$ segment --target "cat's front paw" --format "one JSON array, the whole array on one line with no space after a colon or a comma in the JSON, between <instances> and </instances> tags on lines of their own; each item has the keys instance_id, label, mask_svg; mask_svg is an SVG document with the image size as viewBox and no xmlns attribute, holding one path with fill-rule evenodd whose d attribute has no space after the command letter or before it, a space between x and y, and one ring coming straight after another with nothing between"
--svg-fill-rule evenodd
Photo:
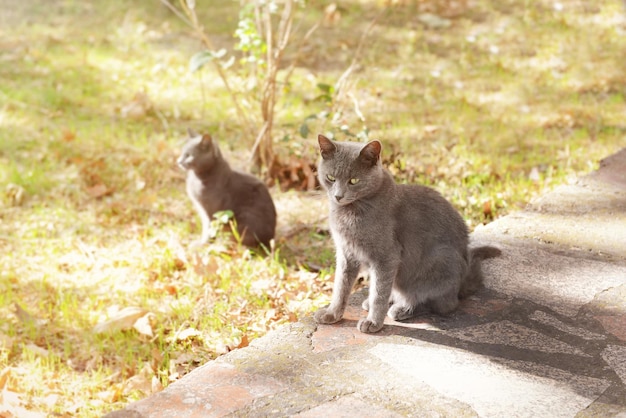
<instances>
[{"instance_id":1,"label":"cat's front paw","mask_svg":"<svg viewBox=\"0 0 626 418\"><path fill-rule=\"evenodd\" d=\"M389 308L388 312L388 316L395 321L400 321L408 319L413 316L413 312L411 307L406 306L398 304L394 304Z\"/></svg>"},{"instance_id":2,"label":"cat's front paw","mask_svg":"<svg viewBox=\"0 0 626 418\"><path fill-rule=\"evenodd\" d=\"M336 313L332 311L327 308L321 308L314 314L314 318L317 323L324 324L332 324L337 322L342 319L342 315Z\"/></svg>"},{"instance_id":3,"label":"cat's front paw","mask_svg":"<svg viewBox=\"0 0 626 418\"><path fill-rule=\"evenodd\" d=\"M363 310L368 311L369 311L369 299L365 299L362 303L362 305L361 305Z\"/></svg>"},{"instance_id":4,"label":"cat's front paw","mask_svg":"<svg viewBox=\"0 0 626 418\"><path fill-rule=\"evenodd\" d=\"M379 324L377 324L368 319L360 319L357 325L357 329L362 332L365 333L374 333L379 331L383 326L383 321Z\"/></svg>"}]
</instances>

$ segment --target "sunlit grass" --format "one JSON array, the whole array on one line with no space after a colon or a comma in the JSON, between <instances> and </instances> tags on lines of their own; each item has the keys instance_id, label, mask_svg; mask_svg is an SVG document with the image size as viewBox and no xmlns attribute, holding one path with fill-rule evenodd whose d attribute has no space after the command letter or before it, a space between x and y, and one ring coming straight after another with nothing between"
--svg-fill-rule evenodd
<instances>
[{"instance_id":1,"label":"sunlit grass","mask_svg":"<svg viewBox=\"0 0 626 418\"><path fill-rule=\"evenodd\" d=\"M200 252L187 248L199 234L199 223L185 194L183 175L175 164L181 137L189 126L215 134L236 166L244 165L253 139L244 137L228 96L212 70L189 74L188 59L200 47L187 28L156 1L145 0L123 9L116 2L63 2L23 4L13 12L27 15L0 32L0 281L0 373L9 373L3 389L17 394L18 407L47 414L97 416L160 389L206 361L250 341L282 323L295 320L328 300L334 255L326 224L326 204L323 195L273 191L279 209L279 226L276 246L268 257L257 256L223 238ZM370 138L383 140L385 161L399 182L421 182L435 187L451 200L472 227L523 207L532 197L597 167L598 161L624 145L626 79L623 68L626 41L618 2L589 5L574 1L550 2L494 2L483 0L451 19L449 27L433 29L415 19L418 3L390 8L379 17L353 75L352 99L341 104L337 127L324 118L309 121L310 135L301 139L298 129L307 117L328 110L327 103L317 100L319 83L333 85L350 63L362 33L379 11L373 2L346 2L340 22L321 28L312 39L289 85L282 86L275 132L281 158L293 153L316 160L315 133L333 131L341 139L340 124L357 133L367 126ZM200 12L221 47L232 44L237 2L215 2ZM136 328L106 322L134 309L141 317ZM321 16L321 9L313 4L308 20Z\"/></svg>"}]
</instances>

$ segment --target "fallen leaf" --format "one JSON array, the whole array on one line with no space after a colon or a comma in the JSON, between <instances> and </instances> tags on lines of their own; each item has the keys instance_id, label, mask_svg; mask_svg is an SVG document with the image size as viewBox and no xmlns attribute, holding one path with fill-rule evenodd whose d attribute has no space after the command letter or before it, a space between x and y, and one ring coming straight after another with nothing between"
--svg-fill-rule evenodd
<instances>
[{"instance_id":1,"label":"fallen leaf","mask_svg":"<svg viewBox=\"0 0 626 418\"><path fill-rule=\"evenodd\" d=\"M99 183L95 185L86 189L87 193L93 198L100 198L109 195L113 193L113 189L108 188L107 186L102 183Z\"/></svg>"},{"instance_id":2,"label":"fallen leaf","mask_svg":"<svg viewBox=\"0 0 626 418\"><path fill-rule=\"evenodd\" d=\"M198 337L202 336L202 333L196 329L192 327L193 328L187 328L179 332L174 336L174 340L178 342L187 340L188 339L194 339Z\"/></svg>"},{"instance_id":3,"label":"fallen leaf","mask_svg":"<svg viewBox=\"0 0 626 418\"><path fill-rule=\"evenodd\" d=\"M166 290L168 294L172 295L176 295L178 292L176 286L172 285L165 285L164 288L164 290Z\"/></svg>"},{"instance_id":4,"label":"fallen leaf","mask_svg":"<svg viewBox=\"0 0 626 418\"><path fill-rule=\"evenodd\" d=\"M3 418L42 418L46 417L46 414L34 411L27 410L24 406L26 402L22 399L18 393L6 390L3 390L0 394L0 417Z\"/></svg>"},{"instance_id":5,"label":"fallen leaf","mask_svg":"<svg viewBox=\"0 0 626 418\"><path fill-rule=\"evenodd\" d=\"M196 360L196 356L192 353L188 352L185 352L177 356L171 356L170 359L170 364L174 365L188 363L194 362Z\"/></svg>"},{"instance_id":6,"label":"fallen leaf","mask_svg":"<svg viewBox=\"0 0 626 418\"><path fill-rule=\"evenodd\" d=\"M61 139L66 142L70 142L74 140L76 137L76 133L68 129L65 129L62 133Z\"/></svg>"},{"instance_id":7,"label":"fallen leaf","mask_svg":"<svg viewBox=\"0 0 626 418\"><path fill-rule=\"evenodd\" d=\"M6 385L11 374L11 368L9 367L5 367L0 373L0 391L3 390Z\"/></svg>"},{"instance_id":8,"label":"fallen leaf","mask_svg":"<svg viewBox=\"0 0 626 418\"><path fill-rule=\"evenodd\" d=\"M338 8L336 3L330 3L324 10L324 23L328 26L332 26L337 25L341 18L341 13Z\"/></svg>"},{"instance_id":9,"label":"fallen leaf","mask_svg":"<svg viewBox=\"0 0 626 418\"><path fill-rule=\"evenodd\" d=\"M152 324L156 318L155 315L150 312L137 319L133 325L133 328L139 332L140 334L145 335L152 338L154 335L152 327Z\"/></svg>"},{"instance_id":10,"label":"fallen leaf","mask_svg":"<svg viewBox=\"0 0 626 418\"><path fill-rule=\"evenodd\" d=\"M123 388L121 384L113 384L108 390L102 391L96 394L97 398L107 403L113 403L118 401L122 393Z\"/></svg>"},{"instance_id":11,"label":"fallen leaf","mask_svg":"<svg viewBox=\"0 0 626 418\"><path fill-rule=\"evenodd\" d=\"M164 388L159 378L155 375L153 375L151 385L151 393L154 393L159 392L164 389Z\"/></svg>"},{"instance_id":12,"label":"fallen leaf","mask_svg":"<svg viewBox=\"0 0 626 418\"><path fill-rule=\"evenodd\" d=\"M153 106L151 101L147 94L142 92L137 92L132 100L121 108L120 111L121 116L125 118L135 119L139 119L145 117L147 113L151 110Z\"/></svg>"},{"instance_id":13,"label":"fallen leaf","mask_svg":"<svg viewBox=\"0 0 626 418\"><path fill-rule=\"evenodd\" d=\"M21 186L11 183L6 186L5 194L7 199L10 206L19 206L23 203L25 195L25 189Z\"/></svg>"},{"instance_id":14,"label":"fallen leaf","mask_svg":"<svg viewBox=\"0 0 626 418\"><path fill-rule=\"evenodd\" d=\"M99 323L94 327L93 331L97 334L108 332L113 332L131 329L138 319L149 313L147 310L137 307L128 307L121 310L110 319L106 321Z\"/></svg>"},{"instance_id":15,"label":"fallen leaf","mask_svg":"<svg viewBox=\"0 0 626 418\"><path fill-rule=\"evenodd\" d=\"M433 29L437 29L448 28L452 22L448 19L443 18L431 13L424 13L417 16L417 19L426 26Z\"/></svg>"},{"instance_id":16,"label":"fallen leaf","mask_svg":"<svg viewBox=\"0 0 626 418\"><path fill-rule=\"evenodd\" d=\"M483 203L483 212L486 217L493 217L491 201L488 200Z\"/></svg>"},{"instance_id":17,"label":"fallen leaf","mask_svg":"<svg viewBox=\"0 0 626 418\"><path fill-rule=\"evenodd\" d=\"M31 343L24 345L24 348L30 351L34 354L38 355L42 357L46 357L50 354L48 350Z\"/></svg>"},{"instance_id":18,"label":"fallen leaf","mask_svg":"<svg viewBox=\"0 0 626 418\"><path fill-rule=\"evenodd\" d=\"M133 391L139 391L147 395L151 394L153 386L152 379L154 375L154 372L151 366L147 362L139 373L131 378L124 382L123 387L124 385L123 393L126 395Z\"/></svg>"},{"instance_id":19,"label":"fallen leaf","mask_svg":"<svg viewBox=\"0 0 626 418\"><path fill-rule=\"evenodd\" d=\"M25 324L36 324L36 322L35 318L20 305L16 302L14 303L15 313L16 315L21 322Z\"/></svg>"},{"instance_id":20,"label":"fallen leaf","mask_svg":"<svg viewBox=\"0 0 626 418\"><path fill-rule=\"evenodd\" d=\"M244 334L241 339L241 340L239 344L236 348L240 349L241 348L247 347L249 344L249 340L248 336Z\"/></svg>"},{"instance_id":21,"label":"fallen leaf","mask_svg":"<svg viewBox=\"0 0 626 418\"><path fill-rule=\"evenodd\" d=\"M46 406L48 410L52 409L54 405L58 402L60 396L57 394L50 394L41 399L41 402Z\"/></svg>"},{"instance_id":22,"label":"fallen leaf","mask_svg":"<svg viewBox=\"0 0 626 418\"><path fill-rule=\"evenodd\" d=\"M528 177L530 181L537 182L540 180L540 175L539 171L537 167L533 167L530 172Z\"/></svg>"},{"instance_id":23,"label":"fallen leaf","mask_svg":"<svg viewBox=\"0 0 626 418\"><path fill-rule=\"evenodd\" d=\"M159 349L155 348L154 347L151 351L152 360L151 362L154 370L158 370L163 360L163 354Z\"/></svg>"},{"instance_id":24,"label":"fallen leaf","mask_svg":"<svg viewBox=\"0 0 626 418\"><path fill-rule=\"evenodd\" d=\"M14 344L15 340L14 338L9 336L2 333L0 333L0 350L12 351L11 350Z\"/></svg>"}]
</instances>

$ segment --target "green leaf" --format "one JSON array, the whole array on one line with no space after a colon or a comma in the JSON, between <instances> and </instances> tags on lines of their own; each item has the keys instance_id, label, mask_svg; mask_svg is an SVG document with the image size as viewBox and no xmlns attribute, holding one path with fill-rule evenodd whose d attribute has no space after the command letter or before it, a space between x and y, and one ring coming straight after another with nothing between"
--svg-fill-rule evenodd
<instances>
[{"instance_id":1,"label":"green leaf","mask_svg":"<svg viewBox=\"0 0 626 418\"><path fill-rule=\"evenodd\" d=\"M216 54L211 51L206 50L197 53L192 56L189 63L189 67L191 72L195 72L202 68L205 64L211 61L215 58Z\"/></svg>"},{"instance_id":2,"label":"green leaf","mask_svg":"<svg viewBox=\"0 0 626 418\"><path fill-rule=\"evenodd\" d=\"M305 123L303 123L300 127L299 131L302 138L306 139L307 138L310 131L308 125Z\"/></svg>"},{"instance_id":3,"label":"green leaf","mask_svg":"<svg viewBox=\"0 0 626 418\"><path fill-rule=\"evenodd\" d=\"M229 210L225 210L223 211L219 211L213 214L213 216L214 220L221 224L227 224L230 220L234 218L234 214L233 211Z\"/></svg>"},{"instance_id":4,"label":"green leaf","mask_svg":"<svg viewBox=\"0 0 626 418\"><path fill-rule=\"evenodd\" d=\"M234 64L235 60L234 56L231 56L227 61L223 61L221 64L223 69L227 69L231 67Z\"/></svg>"},{"instance_id":5,"label":"green leaf","mask_svg":"<svg viewBox=\"0 0 626 418\"><path fill-rule=\"evenodd\" d=\"M227 52L226 49L223 48L217 51L213 52L210 53L212 54L214 58L221 58L225 56Z\"/></svg>"},{"instance_id":6,"label":"green leaf","mask_svg":"<svg viewBox=\"0 0 626 418\"><path fill-rule=\"evenodd\" d=\"M318 89L327 94L328 94L332 93L334 89L332 85L327 84L323 83L318 83L317 85Z\"/></svg>"}]
</instances>

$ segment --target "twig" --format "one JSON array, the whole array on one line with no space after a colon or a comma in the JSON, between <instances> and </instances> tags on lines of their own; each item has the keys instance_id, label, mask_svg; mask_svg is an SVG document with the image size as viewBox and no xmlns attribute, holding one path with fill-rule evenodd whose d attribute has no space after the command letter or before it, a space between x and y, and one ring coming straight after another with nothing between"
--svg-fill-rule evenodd
<instances>
[{"instance_id":1,"label":"twig","mask_svg":"<svg viewBox=\"0 0 626 418\"><path fill-rule=\"evenodd\" d=\"M204 28L199 24L197 15L193 9L189 8L185 0L179 0L181 7L183 10L185 15L182 14L177 8L173 6L169 0L159 0L167 7L187 24L192 27L204 45L210 50L214 50L214 46L204 31ZM235 106L237 113L242 125L250 135L254 135L254 129L251 122L242 108L237 97L237 96L231 87L228 77L218 61L213 59L213 64Z\"/></svg>"},{"instance_id":2,"label":"twig","mask_svg":"<svg viewBox=\"0 0 626 418\"><path fill-rule=\"evenodd\" d=\"M162 5L163 4L178 17L182 20L188 25L193 27L193 25L186 16L177 9L167 0L161 0Z\"/></svg>"},{"instance_id":3,"label":"twig","mask_svg":"<svg viewBox=\"0 0 626 418\"><path fill-rule=\"evenodd\" d=\"M360 110L359 104L357 100L354 95L350 92L347 95L348 97L352 99L354 106L354 110L357 115L362 122L365 122L365 118L361 111Z\"/></svg>"},{"instance_id":4,"label":"twig","mask_svg":"<svg viewBox=\"0 0 626 418\"><path fill-rule=\"evenodd\" d=\"M305 44L313 33L318 29L324 19L322 18L313 26L309 30L302 39L297 49L296 55L292 61L285 77L285 83L287 83L291 76L294 70L296 65L300 61L301 54Z\"/></svg>"},{"instance_id":5,"label":"twig","mask_svg":"<svg viewBox=\"0 0 626 418\"><path fill-rule=\"evenodd\" d=\"M249 160L250 162L254 158L257 153L257 150L263 138L268 127L267 121L266 123L264 123L256 138L250 155Z\"/></svg>"},{"instance_id":6,"label":"twig","mask_svg":"<svg viewBox=\"0 0 626 418\"><path fill-rule=\"evenodd\" d=\"M346 83L348 78L353 71L360 56L361 51L363 47L365 40L369 33L373 28L378 20L383 14L386 11L387 7L385 6L370 23L369 25L361 37L358 45L350 65L344 72L340 77L335 85L335 91L339 93L343 87Z\"/></svg>"}]
</instances>

